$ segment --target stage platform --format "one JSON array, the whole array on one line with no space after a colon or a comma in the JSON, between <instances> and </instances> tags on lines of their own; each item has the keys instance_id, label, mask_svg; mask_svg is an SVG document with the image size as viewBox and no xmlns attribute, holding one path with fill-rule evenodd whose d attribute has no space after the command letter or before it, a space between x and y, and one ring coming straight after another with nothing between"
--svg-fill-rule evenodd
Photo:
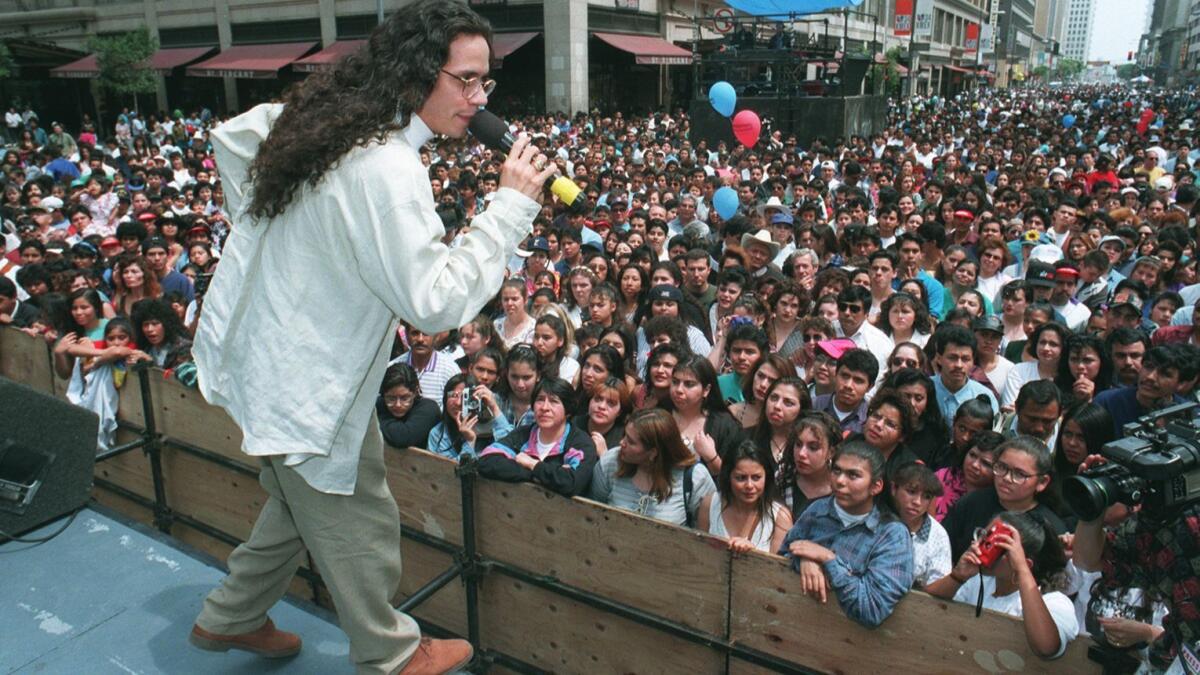
<instances>
[{"instance_id":1,"label":"stage platform","mask_svg":"<svg viewBox=\"0 0 1200 675\"><path fill-rule=\"evenodd\" d=\"M347 640L328 611L304 603L284 601L270 613L277 626L300 634L305 642L301 654L291 659L267 660L242 652L212 653L193 648L186 638L205 596L225 574L217 562L139 524L98 507L83 510L59 537L37 546L11 541L0 547L0 673L176 674L217 673L353 673ZM24 536L34 539L59 529L63 520Z\"/></svg>"}]
</instances>

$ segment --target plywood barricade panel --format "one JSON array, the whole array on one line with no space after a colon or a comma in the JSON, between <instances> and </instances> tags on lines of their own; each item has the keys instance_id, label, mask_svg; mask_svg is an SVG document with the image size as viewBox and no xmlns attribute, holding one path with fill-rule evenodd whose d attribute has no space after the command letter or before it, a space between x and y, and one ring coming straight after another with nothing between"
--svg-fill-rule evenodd
<instances>
[{"instance_id":1,"label":"plywood barricade panel","mask_svg":"<svg viewBox=\"0 0 1200 675\"><path fill-rule=\"evenodd\" d=\"M725 657L721 652L666 634L499 573L486 576L482 582L481 601L482 638L485 647L497 650L548 671L566 674L625 673L718 673L724 671ZM632 582L638 574L628 569L624 578Z\"/></svg>"},{"instance_id":2,"label":"plywood barricade panel","mask_svg":"<svg viewBox=\"0 0 1200 675\"><path fill-rule=\"evenodd\" d=\"M718 636L725 636L727 615L725 593L729 583L728 554L723 541L582 499L569 500L531 484L511 484L480 480L477 491L477 512L480 550L483 555L541 574L552 576L562 582Z\"/></svg>"},{"instance_id":3,"label":"plywood barricade panel","mask_svg":"<svg viewBox=\"0 0 1200 675\"><path fill-rule=\"evenodd\" d=\"M14 328L4 327L0 332L0 375L25 384L45 393L55 395L55 389L50 350L46 342L42 339L28 335Z\"/></svg>"},{"instance_id":4,"label":"plywood barricade panel","mask_svg":"<svg viewBox=\"0 0 1200 675\"><path fill-rule=\"evenodd\" d=\"M403 572L399 591L393 603L397 605L427 583L450 568L454 561L451 555L405 538L401 544ZM421 604L412 612L414 616L461 635L467 634L465 590L460 579L451 582Z\"/></svg>"},{"instance_id":5,"label":"plywood barricade panel","mask_svg":"<svg viewBox=\"0 0 1200 675\"><path fill-rule=\"evenodd\" d=\"M414 449L399 449L388 446L385 450L388 483L399 507L402 525L457 545L462 544L461 483L455 472L456 462L425 451Z\"/></svg>"},{"instance_id":6,"label":"plywood barricade panel","mask_svg":"<svg viewBox=\"0 0 1200 675\"><path fill-rule=\"evenodd\" d=\"M909 593L878 629L865 628L847 618L832 597L825 606L801 593L797 575L784 560L771 556L752 554L734 560L730 611L732 619L731 641L824 672L883 672L944 674L1051 671L1061 675L1099 672L1099 667L1086 659L1087 638L1074 640L1062 658L1046 662L1030 652L1020 620L989 611L976 619L973 606L945 601L917 592ZM739 664L737 672L760 672L748 664Z\"/></svg>"}]
</instances>

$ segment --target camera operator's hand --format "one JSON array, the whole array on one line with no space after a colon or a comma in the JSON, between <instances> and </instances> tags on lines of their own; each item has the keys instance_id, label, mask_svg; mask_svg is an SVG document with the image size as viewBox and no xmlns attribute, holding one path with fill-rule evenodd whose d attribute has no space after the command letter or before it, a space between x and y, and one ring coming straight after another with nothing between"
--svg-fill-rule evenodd
<instances>
[{"instance_id":1,"label":"camera operator's hand","mask_svg":"<svg viewBox=\"0 0 1200 675\"><path fill-rule=\"evenodd\" d=\"M478 415L472 415L466 419L458 421L458 425L459 431L465 441L473 446L477 438L477 433L475 429L478 422Z\"/></svg>"},{"instance_id":2,"label":"camera operator's hand","mask_svg":"<svg viewBox=\"0 0 1200 675\"><path fill-rule=\"evenodd\" d=\"M1084 460L1079 467L1077 471L1081 473L1097 466L1107 463L1107 459L1101 455L1097 454L1091 454L1086 456Z\"/></svg>"},{"instance_id":3,"label":"camera operator's hand","mask_svg":"<svg viewBox=\"0 0 1200 675\"><path fill-rule=\"evenodd\" d=\"M1115 647L1122 648L1145 642L1146 643L1153 642L1163 632L1163 628L1149 624L1121 617L1096 617L1102 627L1105 639L1110 644Z\"/></svg>"},{"instance_id":4,"label":"camera operator's hand","mask_svg":"<svg viewBox=\"0 0 1200 675\"><path fill-rule=\"evenodd\" d=\"M522 133L514 143L502 167L499 186L512 188L533 199L540 202L544 189L545 182L559 169L552 161L539 171L533 163L535 157L539 155L538 149L531 144L529 135Z\"/></svg>"},{"instance_id":5,"label":"camera operator's hand","mask_svg":"<svg viewBox=\"0 0 1200 675\"><path fill-rule=\"evenodd\" d=\"M500 413L499 406L492 391L485 385L479 384L472 391L472 396L486 405L493 418L498 417Z\"/></svg>"},{"instance_id":6,"label":"camera operator's hand","mask_svg":"<svg viewBox=\"0 0 1200 675\"><path fill-rule=\"evenodd\" d=\"M980 551L978 542L973 542L968 550L964 552L958 561L952 569L950 575L953 579L961 584L965 582L980 572L981 564L979 557Z\"/></svg>"}]
</instances>

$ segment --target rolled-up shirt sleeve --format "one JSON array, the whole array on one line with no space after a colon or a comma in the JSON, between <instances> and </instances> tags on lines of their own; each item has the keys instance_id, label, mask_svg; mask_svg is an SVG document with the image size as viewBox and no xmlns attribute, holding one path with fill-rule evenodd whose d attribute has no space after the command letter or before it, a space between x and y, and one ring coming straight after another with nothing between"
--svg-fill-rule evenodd
<instances>
[{"instance_id":1,"label":"rolled-up shirt sleeve","mask_svg":"<svg viewBox=\"0 0 1200 675\"><path fill-rule=\"evenodd\" d=\"M824 566L829 576L830 583L843 609L849 618L868 627L877 627L891 614L896 605L912 586L913 574L912 568L913 562L910 536L904 524L893 522L883 526L869 555L863 574L857 574L839 557L830 560Z\"/></svg>"}]
</instances>

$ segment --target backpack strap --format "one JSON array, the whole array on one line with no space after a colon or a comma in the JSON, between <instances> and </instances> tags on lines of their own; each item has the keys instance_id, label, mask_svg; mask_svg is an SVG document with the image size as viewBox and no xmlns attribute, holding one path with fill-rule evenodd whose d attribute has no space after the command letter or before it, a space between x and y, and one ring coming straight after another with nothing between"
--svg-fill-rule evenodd
<instances>
[{"instance_id":1,"label":"backpack strap","mask_svg":"<svg viewBox=\"0 0 1200 675\"><path fill-rule=\"evenodd\" d=\"M689 507L693 488L693 470L696 464L692 464L686 468L683 478L683 494L685 513L685 523L688 528L694 528L694 517L692 512Z\"/></svg>"}]
</instances>

